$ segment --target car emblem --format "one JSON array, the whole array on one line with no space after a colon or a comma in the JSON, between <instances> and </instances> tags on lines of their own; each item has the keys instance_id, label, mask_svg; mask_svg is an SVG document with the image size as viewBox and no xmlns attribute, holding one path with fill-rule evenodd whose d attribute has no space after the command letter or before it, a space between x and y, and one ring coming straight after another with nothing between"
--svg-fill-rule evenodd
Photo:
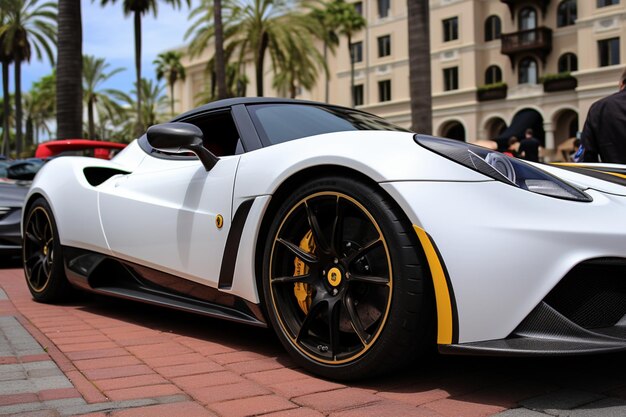
<instances>
[{"instance_id":1,"label":"car emblem","mask_svg":"<svg viewBox=\"0 0 626 417\"><path fill-rule=\"evenodd\" d=\"M223 227L224 219L223 221L223 216L220 214L219 213L216 217L215 221L216 225L217 228L220 229Z\"/></svg>"},{"instance_id":2,"label":"car emblem","mask_svg":"<svg viewBox=\"0 0 626 417\"><path fill-rule=\"evenodd\" d=\"M342 278L342 274L341 272L338 268L334 267L329 270L327 277L328 281L331 286L336 287L340 285Z\"/></svg>"}]
</instances>

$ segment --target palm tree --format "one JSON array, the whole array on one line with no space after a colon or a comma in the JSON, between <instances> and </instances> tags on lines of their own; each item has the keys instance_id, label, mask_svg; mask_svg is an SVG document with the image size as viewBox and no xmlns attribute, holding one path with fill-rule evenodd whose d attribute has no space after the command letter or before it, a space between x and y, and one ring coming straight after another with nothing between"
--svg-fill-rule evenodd
<instances>
[{"instance_id":1,"label":"palm tree","mask_svg":"<svg viewBox=\"0 0 626 417\"><path fill-rule=\"evenodd\" d=\"M159 83L143 78L140 85L141 93L143 98L141 110L141 121L146 124L142 126L142 130L146 130L149 126L160 123L166 119L168 114L168 100L166 95L164 94L165 86ZM126 122L121 124L121 129L115 133L122 141L127 142L134 137L134 129L137 125L136 103L132 98L132 96L138 97L137 86L135 83L135 87L131 92L130 96L121 97L124 101L128 110Z\"/></svg>"},{"instance_id":2,"label":"palm tree","mask_svg":"<svg viewBox=\"0 0 626 417\"><path fill-rule=\"evenodd\" d=\"M316 24L314 26L315 30L314 35L323 42L323 59L325 63L328 62L328 53L329 49L334 56L336 48L339 44L339 38L337 32L339 28L337 19L331 13L332 11L326 3L323 9L313 8L310 13L310 17ZM325 84L325 102L329 102L329 88L330 82L328 73L326 73Z\"/></svg>"},{"instance_id":3,"label":"palm tree","mask_svg":"<svg viewBox=\"0 0 626 417\"><path fill-rule=\"evenodd\" d=\"M352 55L352 38L354 34L363 29L367 25L366 21L356 10L353 5L342 0L336 0L328 5L328 13L336 19L336 22L339 28L340 33L347 37L350 59L351 70L350 75L351 102L353 107L355 104L354 89L355 67L354 57Z\"/></svg>"},{"instance_id":4,"label":"palm tree","mask_svg":"<svg viewBox=\"0 0 626 417\"><path fill-rule=\"evenodd\" d=\"M311 35L314 29L310 27L308 31L300 30L296 31L290 36L281 40L282 42L276 52L278 65L274 80L274 87L283 92L288 91L290 97L295 99L297 92L297 87L301 86L307 89L311 89L317 80L318 73L317 68L321 66L325 73L328 74L328 69L324 58L314 45ZM308 16L291 17L291 20L302 19L300 27L308 27L315 22Z\"/></svg>"},{"instance_id":5,"label":"palm tree","mask_svg":"<svg viewBox=\"0 0 626 417\"><path fill-rule=\"evenodd\" d=\"M174 115L174 104L175 100L174 93L174 85L179 79L184 81L186 77L185 69L181 63L182 52L177 51L170 51L159 54L157 58L153 63L157 66L156 71L157 81L165 78L170 90L170 106L171 114ZM218 83L218 96L219 94L219 81Z\"/></svg>"},{"instance_id":6,"label":"palm tree","mask_svg":"<svg viewBox=\"0 0 626 417\"><path fill-rule=\"evenodd\" d=\"M82 127L82 118L83 114L82 103L83 95L81 82L76 82L82 78L82 31L81 0L59 0L58 21L58 36L57 73L56 80L58 93L56 97L58 110L56 114L57 130L57 139L81 137L83 132Z\"/></svg>"},{"instance_id":7,"label":"palm tree","mask_svg":"<svg viewBox=\"0 0 626 417\"><path fill-rule=\"evenodd\" d=\"M212 100L225 98L234 94L229 87L229 62L233 53L233 44L228 42L237 34L237 27L233 23L233 12L238 12L229 1L221 2L219 6L221 15L220 22L217 22L214 11L216 11L212 0L202 0L200 4L190 12L189 20L194 21L185 34L185 39L192 37L188 48L188 53L192 58L201 54L209 48L213 42L216 52L207 65L207 71L211 74L212 84L202 95ZM224 92L220 92L221 76L221 70L222 64L225 69ZM222 23L222 34L220 43L218 40L216 23ZM222 56L220 59L218 51L221 44Z\"/></svg>"},{"instance_id":8,"label":"palm tree","mask_svg":"<svg viewBox=\"0 0 626 417\"><path fill-rule=\"evenodd\" d=\"M12 0L10 1L3 1L2 6L7 16L4 24L0 28L0 37L4 37L5 47L12 55L15 67L15 89L16 149L18 156L22 149L22 107L21 84L21 62L30 62L33 48L38 59L41 60L44 52L52 64L54 64L54 55L50 45L56 43L56 31L57 7L55 3L50 2L38 5L36 0Z\"/></svg>"},{"instance_id":9,"label":"palm tree","mask_svg":"<svg viewBox=\"0 0 626 417\"><path fill-rule=\"evenodd\" d=\"M431 79L430 37L429 18L429 0L407 0L408 12L409 46L410 90L412 130L426 134L432 134L432 112Z\"/></svg>"},{"instance_id":10,"label":"palm tree","mask_svg":"<svg viewBox=\"0 0 626 417\"><path fill-rule=\"evenodd\" d=\"M157 0L121 0L123 3L123 10L126 16L133 15L134 21L135 54L136 76L136 85L140 85L142 80L141 73L141 47L142 41L141 20L142 16L150 12L156 16L157 12ZM142 118L142 88L136 89L137 99L136 106L137 120L136 134L142 134L144 124ZM163 0L177 9L181 7L181 0ZM118 0L101 0L101 5L104 6L108 4L115 4ZM187 5L190 6L190 0L185 0Z\"/></svg>"},{"instance_id":11,"label":"palm tree","mask_svg":"<svg viewBox=\"0 0 626 417\"><path fill-rule=\"evenodd\" d=\"M88 110L88 135L89 139L96 139L95 116L95 110L98 114L107 115L106 119L110 120L123 113L123 108L112 97L119 98L124 97L124 93L114 89L100 89L101 85L120 72L124 71L124 68L118 68L108 71L109 64L105 62L105 59L87 55L83 57L83 97ZM102 124L105 120L99 119Z\"/></svg>"},{"instance_id":12,"label":"palm tree","mask_svg":"<svg viewBox=\"0 0 626 417\"><path fill-rule=\"evenodd\" d=\"M9 77L9 67L12 61L12 55L6 40L6 35L0 35L0 61L2 68L2 89L3 93L2 120L3 135L2 136L2 144L0 148L0 154L8 155L9 151L9 128L10 106ZM7 18L5 10L3 6L0 10L0 28L5 25Z\"/></svg>"},{"instance_id":13,"label":"palm tree","mask_svg":"<svg viewBox=\"0 0 626 417\"><path fill-rule=\"evenodd\" d=\"M43 77L38 81L33 84L29 92L24 95L24 104L26 120L25 136L26 142L26 146L31 146L38 142L39 132L44 132L51 136L51 131L49 123L54 117L55 113L56 89L56 75L53 73Z\"/></svg>"},{"instance_id":14,"label":"palm tree","mask_svg":"<svg viewBox=\"0 0 626 417\"><path fill-rule=\"evenodd\" d=\"M243 63L246 56L252 56L254 61L257 91L257 96L263 96L264 92L263 72L266 54L268 51L270 56L274 73L277 73L281 61L287 53L285 47L291 44L295 35L302 36L301 31L308 32L308 28L303 25L304 21L298 14L288 9L286 3L273 0L237 0L232 6L237 11L233 14L234 20L233 24L238 28L240 37L233 41L240 51L239 62ZM315 53L311 50L302 50L301 54ZM308 48L308 43L301 48Z\"/></svg>"}]
</instances>

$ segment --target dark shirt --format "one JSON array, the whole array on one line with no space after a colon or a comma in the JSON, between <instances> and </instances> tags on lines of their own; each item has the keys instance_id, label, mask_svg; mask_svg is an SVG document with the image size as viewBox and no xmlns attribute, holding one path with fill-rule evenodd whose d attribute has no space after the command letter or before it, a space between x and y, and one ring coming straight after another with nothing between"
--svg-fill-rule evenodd
<instances>
[{"instance_id":1,"label":"dark shirt","mask_svg":"<svg viewBox=\"0 0 626 417\"><path fill-rule=\"evenodd\" d=\"M604 98L594 103L590 108L584 126L581 138L584 152L581 162L598 162L600 157L602 162L609 163L626 163L626 91L624 90Z\"/></svg>"},{"instance_id":2,"label":"dark shirt","mask_svg":"<svg viewBox=\"0 0 626 417\"><path fill-rule=\"evenodd\" d=\"M520 155L523 159L534 162L539 162L539 151L540 143L538 139L532 137L530 138L525 138L521 140L520 145L518 151L518 155Z\"/></svg>"}]
</instances>

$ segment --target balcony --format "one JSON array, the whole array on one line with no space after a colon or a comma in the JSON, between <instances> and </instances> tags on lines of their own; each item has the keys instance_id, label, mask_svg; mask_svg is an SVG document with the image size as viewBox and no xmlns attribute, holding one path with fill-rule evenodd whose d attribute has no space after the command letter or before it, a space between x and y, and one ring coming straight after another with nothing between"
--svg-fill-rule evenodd
<instances>
[{"instance_id":1,"label":"balcony","mask_svg":"<svg viewBox=\"0 0 626 417\"><path fill-rule=\"evenodd\" d=\"M546 58L552 50L552 29L545 27L525 30L507 34L502 34L501 41L501 53L509 56L509 57L514 68L516 59L520 55L531 53L538 56L544 64Z\"/></svg>"},{"instance_id":2,"label":"balcony","mask_svg":"<svg viewBox=\"0 0 626 417\"><path fill-rule=\"evenodd\" d=\"M512 18L515 14L515 11L518 7L528 5L530 4L538 6L542 11L543 15L545 16L546 11L549 4L551 0L499 0L503 3L507 4L511 13Z\"/></svg>"}]
</instances>

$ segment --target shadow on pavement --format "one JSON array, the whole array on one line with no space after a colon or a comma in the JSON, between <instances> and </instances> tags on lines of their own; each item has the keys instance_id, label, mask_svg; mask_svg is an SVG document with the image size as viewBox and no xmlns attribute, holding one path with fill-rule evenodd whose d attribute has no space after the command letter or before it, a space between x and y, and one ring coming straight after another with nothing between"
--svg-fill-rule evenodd
<instances>
[{"instance_id":1,"label":"shadow on pavement","mask_svg":"<svg viewBox=\"0 0 626 417\"><path fill-rule=\"evenodd\" d=\"M573 396L622 397L626 394L626 379L621 368L615 365L625 358L626 354L613 354L585 356L524 358L490 357L448 356L431 353L417 359L413 365L393 374L345 385L401 396L407 394L431 392L435 395L439 392L458 400L507 408L518 407L520 399L540 397L551 392L566 392ZM295 367L271 329L253 327L143 304L100 296L87 295L78 305L83 304L79 308L89 312L158 330L218 343L235 349L249 351L269 356L277 356L280 363L287 367ZM546 397L548 403L543 405L541 409L558 408L562 405Z\"/></svg>"}]
</instances>

